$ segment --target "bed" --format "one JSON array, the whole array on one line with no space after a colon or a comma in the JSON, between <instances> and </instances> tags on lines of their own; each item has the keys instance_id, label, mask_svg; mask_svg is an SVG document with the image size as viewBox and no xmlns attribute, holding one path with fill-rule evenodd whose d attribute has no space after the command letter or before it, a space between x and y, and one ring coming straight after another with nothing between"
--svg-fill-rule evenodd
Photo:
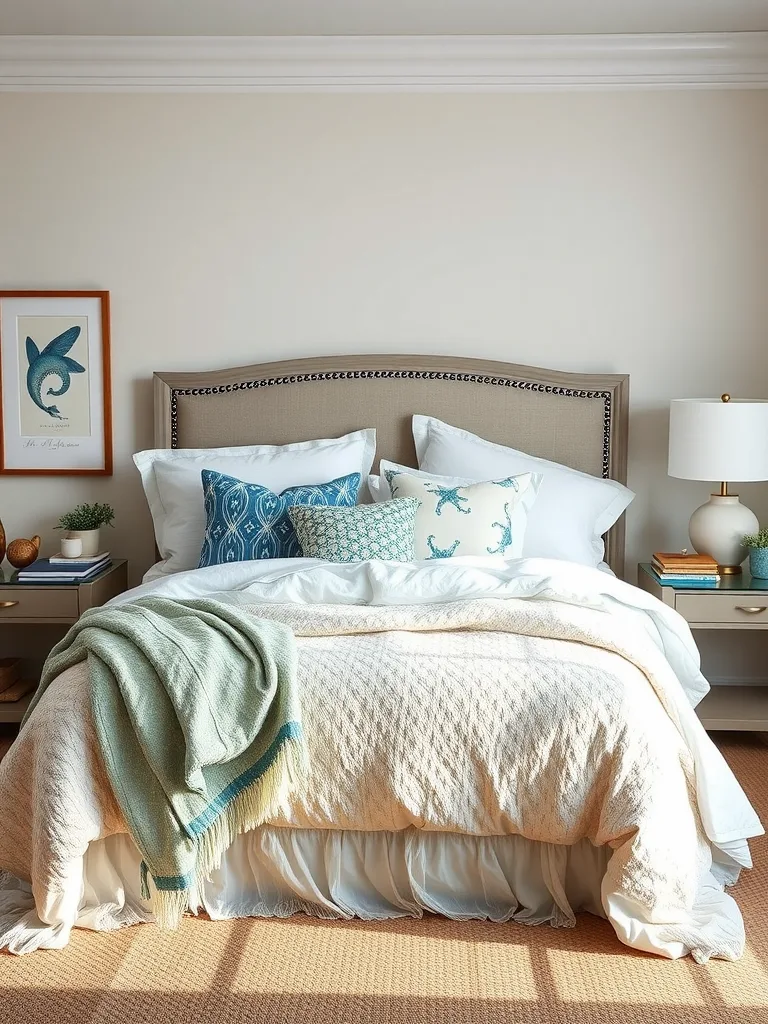
<instances>
[{"instance_id":1,"label":"bed","mask_svg":"<svg viewBox=\"0 0 768 1024\"><path fill-rule=\"evenodd\" d=\"M117 608L154 594L177 601L224 595L262 621L280 621L297 637L301 701L311 774L309 784L273 806L260 825L236 837L189 902L214 918L303 912L328 917L379 918L435 912L456 918L573 926L578 910L605 916L625 944L669 957L738 959L745 943L741 914L727 889L751 863L747 840L763 831L743 792L697 720L693 707L707 690L688 627L673 611L623 581L624 517L605 536L605 565L593 567L542 557L477 557L442 561L334 563L302 558L239 562L169 573L160 566L137 588L113 602ZM179 452L252 444L283 445L375 427L377 457L416 466L411 415L434 417L485 438L607 481L626 481L628 378L620 375L572 374L473 359L393 355L308 359L209 372L155 374L156 448ZM153 920L152 900L141 884L141 859L103 769L91 721L87 671L83 664L67 670L47 689L0 768L0 870L0 945L18 953L65 945L73 926L109 929Z\"/></svg>"}]
</instances>

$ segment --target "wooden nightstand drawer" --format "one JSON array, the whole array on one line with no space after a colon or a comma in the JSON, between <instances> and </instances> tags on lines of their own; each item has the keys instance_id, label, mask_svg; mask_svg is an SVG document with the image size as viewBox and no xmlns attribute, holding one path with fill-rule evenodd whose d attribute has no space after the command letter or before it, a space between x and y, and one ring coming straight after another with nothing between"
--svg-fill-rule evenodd
<instances>
[{"instance_id":1,"label":"wooden nightstand drawer","mask_svg":"<svg viewBox=\"0 0 768 1024\"><path fill-rule=\"evenodd\" d=\"M0 625L13 626L9 632L11 637L18 636L27 628L53 625L63 633L67 626L77 621L84 612L104 604L118 594L128 589L128 562L118 559L89 581L77 584L19 584L12 580L6 583L0 571ZM0 702L0 726L10 723L14 728L22 719L33 696L29 693L17 700ZM29 668L29 679L35 679L39 664ZM39 657L43 657L51 647L47 643L39 652ZM29 661L37 661L37 655L30 650Z\"/></svg>"},{"instance_id":2,"label":"wooden nightstand drawer","mask_svg":"<svg viewBox=\"0 0 768 1024\"><path fill-rule=\"evenodd\" d=\"M49 620L54 619L75 620L79 615L78 594L76 588L50 588L19 586L19 587L0 587L0 621L12 619L36 619Z\"/></svg>"},{"instance_id":3,"label":"wooden nightstand drawer","mask_svg":"<svg viewBox=\"0 0 768 1024\"><path fill-rule=\"evenodd\" d=\"M755 593L731 594L718 593L714 594L697 593L693 594L685 594L677 592L674 608L690 623L698 622L732 624L740 626L768 623L768 594Z\"/></svg>"},{"instance_id":4,"label":"wooden nightstand drawer","mask_svg":"<svg viewBox=\"0 0 768 1024\"><path fill-rule=\"evenodd\" d=\"M685 589L681 586L662 585L648 562L638 565L638 586L681 614L694 630L735 630L761 632L768 638L768 580L751 577L747 572L731 575L724 574L715 586L705 589ZM707 730L753 730L768 731L768 685L715 685L695 709Z\"/></svg>"}]
</instances>

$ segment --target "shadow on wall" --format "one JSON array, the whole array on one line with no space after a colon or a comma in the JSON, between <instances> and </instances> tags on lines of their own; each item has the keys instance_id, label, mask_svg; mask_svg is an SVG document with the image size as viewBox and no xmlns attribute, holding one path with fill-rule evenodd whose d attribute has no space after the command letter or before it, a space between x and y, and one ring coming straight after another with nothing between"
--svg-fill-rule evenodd
<instances>
[{"instance_id":1,"label":"shadow on wall","mask_svg":"<svg viewBox=\"0 0 768 1024\"><path fill-rule=\"evenodd\" d=\"M130 560L130 585L135 586L155 559L153 526L142 487L140 477L132 459L133 453L154 447L154 425L153 378L138 378L131 382L130 418L125 422L127 443L115 455L114 491L116 506L120 508L121 518L120 533L115 537L120 544L120 553Z\"/></svg>"},{"instance_id":2,"label":"shadow on wall","mask_svg":"<svg viewBox=\"0 0 768 1024\"><path fill-rule=\"evenodd\" d=\"M667 475L668 425L668 406L649 408L630 407L629 440L629 471L628 486L637 494L628 511L628 535L626 577L630 582L635 582L635 562L648 559L653 551L665 548L676 549L687 542L687 520L682 502L679 515L668 505L666 492L671 483Z\"/></svg>"}]
</instances>

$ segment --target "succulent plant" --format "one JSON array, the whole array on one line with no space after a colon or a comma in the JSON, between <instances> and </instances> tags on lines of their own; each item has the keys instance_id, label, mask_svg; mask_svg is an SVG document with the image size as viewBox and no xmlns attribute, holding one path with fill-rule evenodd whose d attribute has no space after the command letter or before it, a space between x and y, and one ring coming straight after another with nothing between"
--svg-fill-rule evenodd
<instances>
[{"instance_id":1,"label":"succulent plant","mask_svg":"<svg viewBox=\"0 0 768 1024\"><path fill-rule=\"evenodd\" d=\"M744 535L741 542L748 548L752 549L757 548L768 548L768 527L762 527L757 533Z\"/></svg>"}]
</instances>

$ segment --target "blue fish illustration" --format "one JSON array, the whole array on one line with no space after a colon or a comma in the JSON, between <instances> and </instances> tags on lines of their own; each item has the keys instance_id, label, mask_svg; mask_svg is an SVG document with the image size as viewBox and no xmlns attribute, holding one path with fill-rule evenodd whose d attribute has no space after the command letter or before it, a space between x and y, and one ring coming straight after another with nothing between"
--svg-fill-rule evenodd
<instances>
[{"instance_id":1,"label":"blue fish illustration","mask_svg":"<svg viewBox=\"0 0 768 1024\"><path fill-rule=\"evenodd\" d=\"M49 388L46 394L57 397L66 393L70 386L70 374L75 373L84 373L86 368L66 355L79 337L81 330L80 326L73 326L51 341L41 352L31 337L26 337L26 353L29 364L27 372L27 387L28 393L34 404L53 418L65 419L55 405L45 406L43 398L42 387L46 378L53 374L60 378L61 384L58 390Z\"/></svg>"}]
</instances>

